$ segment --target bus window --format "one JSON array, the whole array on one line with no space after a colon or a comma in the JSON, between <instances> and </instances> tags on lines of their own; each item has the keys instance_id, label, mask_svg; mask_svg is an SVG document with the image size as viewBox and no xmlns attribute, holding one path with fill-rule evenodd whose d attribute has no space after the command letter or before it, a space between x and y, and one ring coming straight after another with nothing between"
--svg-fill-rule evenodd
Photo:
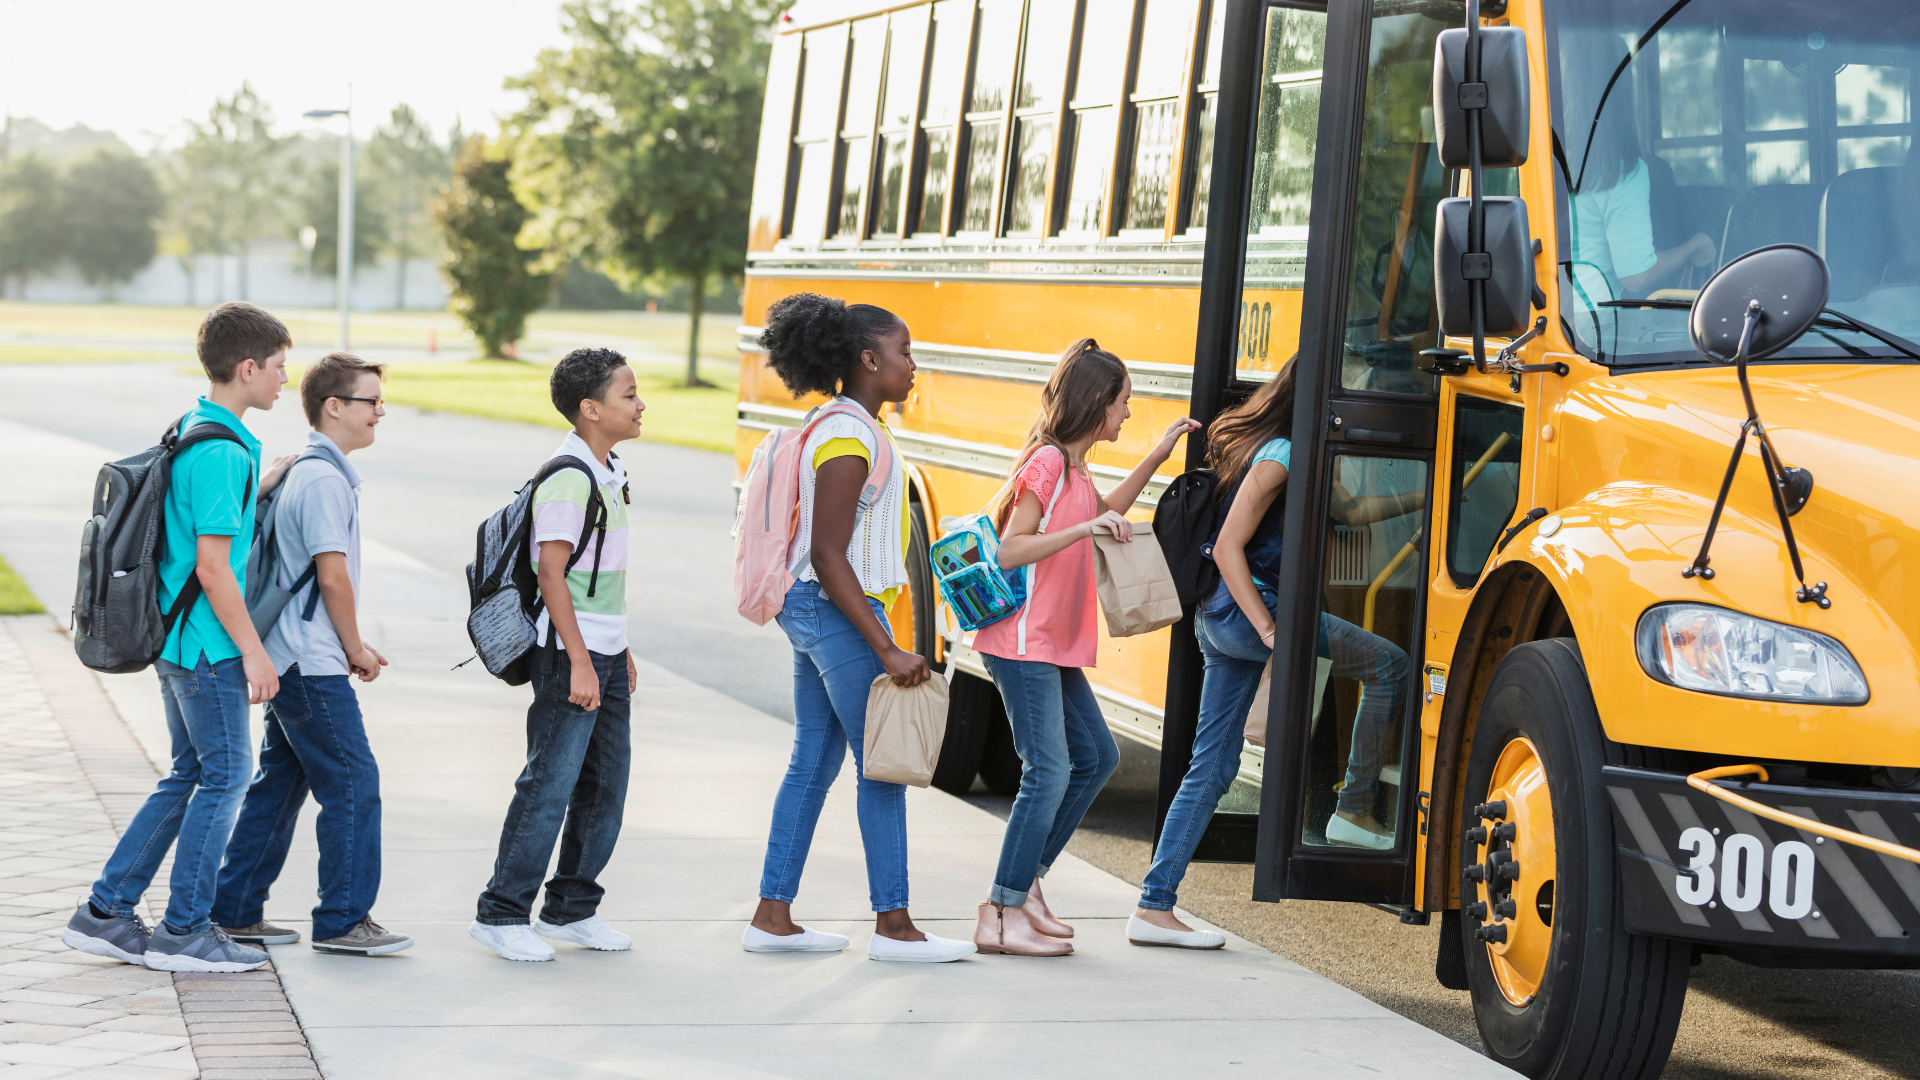
<instances>
[{"instance_id":1,"label":"bus window","mask_svg":"<svg viewBox=\"0 0 1920 1080\"><path fill-rule=\"evenodd\" d=\"M897 240L905 226L905 206L909 195L910 167L929 20L929 6L923 5L894 12L888 16L888 49L879 126L879 182L877 219L870 230L871 235Z\"/></svg>"},{"instance_id":2,"label":"bus window","mask_svg":"<svg viewBox=\"0 0 1920 1080\"><path fill-rule=\"evenodd\" d=\"M1146 0L1132 103L1134 119L1132 157L1123 229L1164 232L1173 160L1179 144L1181 108L1190 79L1187 64L1195 31L1196 0Z\"/></svg>"},{"instance_id":3,"label":"bus window","mask_svg":"<svg viewBox=\"0 0 1920 1080\"><path fill-rule=\"evenodd\" d=\"M845 73L849 29L843 24L805 33L801 99L794 136L796 169L790 187L787 236L802 244L816 243L825 237L840 115L842 79Z\"/></svg>"},{"instance_id":4,"label":"bus window","mask_svg":"<svg viewBox=\"0 0 1920 1080\"><path fill-rule=\"evenodd\" d=\"M961 195L959 231L984 232L993 229L1001 171L1002 140L1012 84L1021 18L1021 0L979 0L977 42L974 52L974 64L965 118L968 131L964 186Z\"/></svg>"},{"instance_id":5,"label":"bus window","mask_svg":"<svg viewBox=\"0 0 1920 1080\"><path fill-rule=\"evenodd\" d=\"M1460 394L1455 400L1450 472L1448 481L1449 505L1446 563L1450 578L1461 588L1471 588L1477 581L1502 532L1508 527L1517 506L1524 414L1523 406Z\"/></svg>"},{"instance_id":6,"label":"bus window","mask_svg":"<svg viewBox=\"0 0 1920 1080\"><path fill-rule=\"evenodd\" d=\"M1030 0L1016 99L1012 196L1006 234L1010 236L1042 236L1046 227L1048 186L1054 153L1057 119L1063 92L1075 11L1073 0Z\"/></svg>"},{"instance_id":7,"label":"bus window","mask_svg":"<svg viewBox=\"0 0 1920 1080\"><path fill-rule=\"evenodd\" d=\"M1236 367L1242 371L1276 372L1297 349L1311 185L1320 97L1320 77L1327 16L1319 11L1276 7L1269 9L1265 56L1255 144L1243 292Z\"/></svg>"},{"instance_id":8,"label":"bus window","mask_svg":"<svg viewBox=\"0 0 1920 1080\"><path fill-rule=\"evenodd\" d=\"M1116 147L1117 107L1120 99L1132 27L1133 0L1086 0L1079 57L1073 93L1073 146L1066 212L1060 229L1061 235L1097 239L1106 234L1106 195Z\"/></svg>"},{"instance_id":9,"label":"bus window","mask_svg":"<svg viewBox=\"0 0 1920 1080\"><path fill-rule=\"evenodd\" d=\"M852 56L849 69L838 182L837 211L831 228L834 236L849 239L860 239L870 188L872 139L878 108L886 40L886 18L874 17L852 23Z\"/></svg>"},{"instance_id":10,"label":"bus window","mask_svg":"<svg viewBox=\"0 0 1920 1080\"><path fill-rule=\"evenodd\" d=\"M939 236L946 231L948 204L947 199L951 160L955 145L955 128L962 104L960 100L973 22L972 0L941 0L932 5L931 50L922 124L925 143L924 170L921 177L921 204L915 233Z\"/></svg>"},{"instance_id":11,"label":"bus window","mask_svg":"<svg viewBox=\"0 0 1920 1080\"><path fill-rule=\"evenodd\" d=\"M1311 704L1301 838L1302 845L1391 849L1401 833L1402 737L1411 690L1418 593L1422 578L1427 465L1424 461L1343 454L1333 459L1321 616L1316 653L1318 697Z\"/></svg>"},{"instance_id":12,"label":"bus window","mask_svg":"<svg viewBox=\"0 0 1920 1080\"><path fill-rule=\"evenodd\" d=\"M1190 144L1193 148L1185 160L1186 178L1181 190L1186 194L1185 235L1191 239L1204 239L1211 177L1218 98L1218 84L1222 50L1221 39L1228 0L1216 0L1209 4L1210 12L1202 45L1204 58L1199 75L1198 98L1193 114Z\"/></svg>"}]
</instances>

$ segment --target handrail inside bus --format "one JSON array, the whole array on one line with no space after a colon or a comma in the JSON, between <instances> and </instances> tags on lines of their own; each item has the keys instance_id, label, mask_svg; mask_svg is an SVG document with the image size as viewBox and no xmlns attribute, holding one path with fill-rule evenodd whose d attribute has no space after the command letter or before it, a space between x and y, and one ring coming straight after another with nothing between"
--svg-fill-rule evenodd
<instances>
[{"instance_id":1,"label":"handrail inside bus","mask_svg":"<svg viewBox=\"0 0 1920 1080\"><path fill-rule=\"evenodd\" d=\"M1920 851L1915 849L1792 814L1750 799L1712 783L1716 779L1739 775L1757 775L1762 783L1768 782L1768 771L1759 764L1743 764L1709 769L1686 776L1689 785L1719 800L1738 806L1755 814L1796 829L1867 849L1889 857L1920 864Z\"/></svg>"},{"instance_id":2,"label":"handrail inside bus","mask_svg":"<svg viewBox=\"0 0 1920 1080\"><path fill-rule=\"evenodd\" d=\"M1365 599L1362 629L1371 634L1374 621L1377 596L1385 582L1416 549L1424 531L1417 528L1404 546L1370 584ZM1464 477L1461 487L1462 493L1475 481L1496 454L1500 452L1511 439L1510 433L1502 432Z\"/></svg>"}]
</instances>

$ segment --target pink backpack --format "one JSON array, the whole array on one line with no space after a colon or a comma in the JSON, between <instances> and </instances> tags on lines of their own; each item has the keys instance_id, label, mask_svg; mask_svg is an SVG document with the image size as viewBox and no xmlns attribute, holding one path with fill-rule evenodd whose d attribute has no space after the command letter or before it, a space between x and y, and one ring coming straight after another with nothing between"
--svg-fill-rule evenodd
<instances>
[{"instance_id":1,"label":"pink backpack","mask_svg":"<svg viewBox=\"0 0 1920 1080\"><path fill-rule=\"evenodd\" d=\"M892 443L869 414L857 404L838 399L811 410L797 429L778 429L766 435L753 454L740 496L735 531L734 597L740 614L761 626L781 612L785 595L795 582L787 558L798 523L803 448L818 423L832 415L855 416L873 431L877 453L858 501L861 512L870 512L894 477L896 467Z\"/></svg>"}]
</instances>

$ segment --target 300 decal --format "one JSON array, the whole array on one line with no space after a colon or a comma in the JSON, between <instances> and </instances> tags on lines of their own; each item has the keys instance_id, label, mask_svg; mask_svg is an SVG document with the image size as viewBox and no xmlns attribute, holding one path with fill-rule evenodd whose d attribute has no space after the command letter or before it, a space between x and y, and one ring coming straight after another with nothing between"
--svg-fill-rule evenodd
<instances>
[{"instance_id":1,"label":"300 decal","mask_svg":"<svg viewBox=\"0 0 1920 1080\"><path fill-rule=\"evenodd\" d=\"M1717 894L1718 901L1734 912L1749 912L1758 908L1764 895L1771 913L1785 920L1803 919L1814 911L1815 854L1811 847L1797 840L1777 843L1768 861L1762 841L1751 835L1736 832L1721 843L1709 830L1695 826L1682 832L1678 846L1690 856L1686 868L1692 875L1680 874L1676 881L1676 893L1683 902L1696 906L1712 904Z\"/></svg>"}]
</instances>

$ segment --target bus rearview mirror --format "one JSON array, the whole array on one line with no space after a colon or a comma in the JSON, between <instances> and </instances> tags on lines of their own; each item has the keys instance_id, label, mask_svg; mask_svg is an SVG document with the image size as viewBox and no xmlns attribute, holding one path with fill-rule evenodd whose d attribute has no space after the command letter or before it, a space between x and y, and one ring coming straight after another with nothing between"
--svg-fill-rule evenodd
<instances>
[{"instance_id":1,"label":"bus rearview mirror","mask_svg":"<svg viewBox=\"0 0 1920 1080\"><path fill-rule=\"evenodd\" d=\"M1729 262L1708 281L1694 301L1689 318L1690 338L1697 352L1707 360L1724 363L1738 360L1745 336L1745 360L1764 359L1786 347L1805 334L1826 307L1830 285L1829 272L1824 260L1812 250L1796 244L1776 244L1753 250ZM1747 327L1750 304L1755 312L1751 329Z\"/></svg>"},{"instance_id":2,"label":"bus rearview mirror","mask_svg":"<svg viewBox=\"0 0 1920 1080\"><path fill-rule=\"evenodd\" d=\"M1483 168L1513 168L1522 165L1528 158L1530 119L1529 71L1524 31L1514 27L1481 27L1481 83L1469 83L1466 78L1467 29L1447 29L1438 34L1432 84L1432 105L1437 149L1443 167L1463 170L1470 165L1466 116L1471 106L1480 105Z\"/></svg>"},{"instance_id":3,"label":"bus rearview mirror","mask_svg":"<svg viewBox=\"0 0 1920 1080\"><path fill-rule=\"evenodd\" d=\"M1533 253L1526 202L1518 197L1483 197L1486 225L1484 263L1467 258L1471 199L1464 197L1441 199L1436 213L1434 270L1440 329L1443 335L1465 335L1473 333L1469 287L1470 274L1486 278L1484 333L1496 336L1514 336L1527 330L1535 282Z\"/></svg>"}]
</instances>

